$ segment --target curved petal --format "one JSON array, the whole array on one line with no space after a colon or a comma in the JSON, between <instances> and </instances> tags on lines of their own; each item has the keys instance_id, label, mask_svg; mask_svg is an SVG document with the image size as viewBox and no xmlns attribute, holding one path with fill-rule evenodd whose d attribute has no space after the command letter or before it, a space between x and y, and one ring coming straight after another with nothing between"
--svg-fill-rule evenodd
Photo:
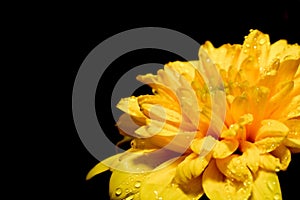
<instances>
[{"instance_id":1,"label":"curved petal","mask_svg":"<svg viewBox=\"0 0 300 200\"><path fill-rule=\"evenodd\" d=\"M176 168L180 161L180 160L177 161L172 163L172 164L150 173L145 179L145 181L141 184L140 195L140 199L167 199L165 200L181 199L183 200L196 199L200 198L203 194L201 183L201 179L194 179L188 183L182 188L172 181L176 173Z\"/></svg>"},{"instance_id":2,"label":"curved petal","mask_svg":"<svg viewBox=\"0 0 300 200\"><path fill-rule=\"evenodd\" d=\"M253 189L251 197L251 199L255 200L262 199L273 199L280 200L282 199L281 190L278 177L276 173L277 172L269 172L264 170L260 170L258 171L253 184Z\"/></svg>"},{"instance_id":3,"label":"curved petal","mask_svg":"<svg viewBox=\"0 0 300 200\"><path fill-rule=\"evenodd\" d=\"M131 173L115 170L114 170L110 178L109 187L109 193L110 199L115 200L122 200L127 198L130 199L138 199L139 195L140 187L148 173Z\"/></svg>"},{"instance_id":4,"label":"curved petal","mask_svg":"<svg viewBox=\"0 0 300 200\"><path fill-rule=\"evenodd\" d=\"M252 181L252 177L251 173L246 164L247 164L246 161L243 156L237 155L238 154L234 154L222 159L216 159L216 164L218 168L226 177L237 180L237 181L246 182Z\"/></svg>"},{"instance_id":5,"label":"curved petal","mask_svg":"<svg viewBox=\"0 0 300 200\"><path fill-rule=\"evenodd\" d=\"M284 122L285 124L289 129L289 131L285 140L284 139L284 144L288 147L295 149L300 149L300 119L292 119Z\"/></svg>"},{"instance_id":6,"label":"curved petal","mask_svg":"<svg viewBox=\"0 0 300 200\"><path fill-rule=\"evenodd\" d=\"M110 166L114 165L114 164L118 158L119 158L124 154L122 153L118 154L117 154L108 158L107 158L104 160L100 162L91 169L88 173L86 177L86 180L88 180L97 175L98 174L99 174L110 169Z\"/></svg>"},{"instance_id":7,"label":"curved petal","mask_svg":"<svg viewBox=\"0 0 300 200\"><path fill-rule=\"evenodd\" d=\"M212 160L206 169L203 174L203 188L205 193L209 199L228 200L228 199L237 200L241 200L248 199L251 193L252 186L251 181L249 182L243 182L237 181L233 179L228 178L225 176L219 171L215 160Z\"/></svg>"},{"instance_id":8,"label":"curved petal","mask_svg":"<svg viewBox=\"0 0 300 200\"><path fill-rule=\"evenodd\" d=\"M180 184L182 185L189 182L190 181L195 178L199 177L202 173L208 164L210 160L211 156L210 155L204 156L206 157L201 157L197 154L196 153L192 153L186 157L184 161L179 164L176 171L175 181Z\"/></svg>"},{"instance_id":9,"label":"curved petal","mask_svg":"<svg viewBox=\"0 0 300 200\"><path fill-rule=\"evenodd\" d=\"M270 153L273 155L278 158L279 158L280 162L280 170L286 170L288 166L291 161L291 152L286 146L282 144L273 151Z\"/></svg>"},{"instance_id":10,"label":"curved petal","mask_svg":"<svg viewBox=\"0 0 300 200\"><path fill-rule=\"evenodd\" d=\"M236 151L239 145L239 143L237 139L233 138L231 139L224 139L217 142L213 150L213 157L219 159L227 157L232 154Z\"/></svg>"},{"instance_id":11,"label":"curved petal","mask_svg":"<svg viewBox=\"0 0 300 200\"><path fill-rule=\"evenodd\" d=\"M276 120L274 120L268 119L270 120L265 120L261 122L262 125L256 133L255 144L261 152L261 153L265 153L270 152L277 148L282 142L285 138L289 130L287 126L284 124Z\"/></svg>"},{"instance_id":12,"label":"curved petal","mask_svg":"<svg viewBox=\"0 0 300 200\"><path fill-rule=\"evenodd\" d=\"M268 153L264 154L263 154L258 158L260 158L259 167L263 169L268 171L279 172L281 168L281 166L280 159Z\"/></svg>"}]
</instances>

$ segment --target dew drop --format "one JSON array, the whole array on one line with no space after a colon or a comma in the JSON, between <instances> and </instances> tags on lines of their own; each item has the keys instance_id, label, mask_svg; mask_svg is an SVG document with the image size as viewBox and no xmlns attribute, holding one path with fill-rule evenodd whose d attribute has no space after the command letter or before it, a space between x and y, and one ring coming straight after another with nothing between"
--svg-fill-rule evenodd
<instances>
[{"instance_id":1,"label":"dew drop","mask_svg":"<svg viewBox=\"0 0 300 200\"><path fill-rule=\"evenodd\" d=\"M137 189L138 188L141 186L141 182L140 181L137 181L137 183L136 181L134 185Z\"/></svg>"},{"instance_id":2,"label":"dew drop","mask_svg":"<svg viewBox=\"0 0 300 200\"><path fill-rule=\"evenodd\" d=\"M117 188L115 191L116 196L120 196L122 193L122 189L121 188Z\"/></svg>"},{"instance_id":3,"label":"dew drop","mask_svg":"<svg viewBox=\"0 0 300 200\"><path fill-rule=\"evenodd\" d=\"M279 172L280 170L280 166L276 166L275 168L275 172Z\"/></svg>"},{"instance_id":4,"label":"dew drop","mask_svg":"<svg viewBox=\"0 0 300 200\"><path fill-rule=\"evenodd\" d=\"M276 183L275 181L270 181L268 182L267 183L267 187L272 191L274 191Z\"/></svg>"},{"instance_id":5,"label":"dew drop","mask_svg":"<svg viewBox=\"0 0 300 200\"><path fill-rule=\"evenodd\" d=\"M261 38L259 42L260 45L263 45L266 41L266 39L265 38Z\"/></svg>"},{"instance_id":6,"label":"dew drop","mask_svg":"<svg viewBox=\"0 0 300 200\"><path fill-rule=\"evenodd\" d=\"M277 192L274 196L274 200L278 200L281 199L281 195L278 193Z\"/></svg>"},{"instance_id":7,"label":"dew drop","mask_svg":"<svg viewBox=\"0 0 300 200\"><path fill-rule=\"evenodd\" d=\"M128 196L125 200L133 200L134 199L134 195L130 195L132 196Z\"/></svg>"}]
</instances>

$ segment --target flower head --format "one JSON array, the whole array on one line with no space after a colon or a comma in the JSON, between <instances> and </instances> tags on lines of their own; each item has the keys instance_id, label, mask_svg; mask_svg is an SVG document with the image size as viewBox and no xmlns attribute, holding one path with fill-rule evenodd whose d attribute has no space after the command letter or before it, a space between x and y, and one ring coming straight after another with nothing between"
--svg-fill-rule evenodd
<instances>
[{"instance_id":1,"label":"flower head","mask_svg":"<svg viewBox=\"0 0 300 200\"><path fill-rule=\"evenodd\" d=\"M122 99L116 106L125 113L119 118L117 125L124 138L131 141L131 148L125 152L111 157L99 163L87 174L87 179L109 169L113 172L110 181L110 199L198 199L204 194L210 199L263 199L267 197L275 199L281 199L281 191L279 181L276 173L282 170L286 170L291 160L291 153L300 152L300 46L288 44L286 40L280 40L270 45L269 36L257 30L250 30L249 35L245 39L243 44L224 44L216 49L209 40L201 46L199 52L199 60L193 61L176 61L165 64L164 69L159 70L156 75L151 74L139 75L136 79L153 87L153 94L134 96ZM216 77L216 71L220 78Z\"/></svg>"}]
</instances>

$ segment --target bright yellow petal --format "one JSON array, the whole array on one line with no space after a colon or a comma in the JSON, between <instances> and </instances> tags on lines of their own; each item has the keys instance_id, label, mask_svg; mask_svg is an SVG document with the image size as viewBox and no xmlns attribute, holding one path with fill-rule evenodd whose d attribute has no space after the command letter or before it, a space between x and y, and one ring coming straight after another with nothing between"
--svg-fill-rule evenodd
<instances>
[{"instance_id":1,"label":"bright yellow petal","mask_svg":"<svg viewBox=\"0 0 300 200\"><path fill-rule=\"evenodd\" d=\"M211 156L210 154L206 155L205 157L201 157L197 154L196 153L192 153L186 157L184 161L179 164L176 171L175 181L180 184L183 185L187 183L193 179L199 177L202 173L208 164L210 160Z\"/></svg>"},{"instance_id":2,"label":"bright yellow petal","mask_svg":"<svg viewBox=\"0 0 300 200\"><path fill-rule=\"evenodd\" d=\"M234 154L222 159L216 159L216 164L218 168L226 177L234 179L238 181L244 182L249 181L247 182L252 181L252 177L251 173L248 168L246 164L247 164L246 161L243 156L237 155L238 154Z\"/></svg>"},{"instance_id":3,"label":"bright yellow petal","mask_svg":"<svg viewBox=\"0 0 300 200\"><path fill-rule=\"evenodd\" d=\"M234 121L238 121L241 116L247 113L248 113L249 105L249 100L246 94L243 94L243 95L235 97L234 101L232 102L231 107L232 116L234 120Z\"/></svg>"},{"instance_id":4,"label":"bright yellow petal","mask_svg":"<svg viewBox=\"0 0 300 200\"><path fill-rule=\"evenodd\" d=\"M110 199L115 200L122 200L127 198L130 199L134 200L135 199L139 199L139 193L141 185L148 174L149 173L131 173L115 170L114 170L110 178L109 187L109 191Z\"/></svg>"},{"instance_id":5,"label":"bright yellow petal","mask_svg":"<svg viewBox=\"0 0 300 200\"><path fill-rule=\"evenodd\" d=\"M165 65L165 68L167 68L167 67L172 69L182 76L189 82L191 83L194 78L195 74L195 68L192 63L193 62L184 62L177 61L173 62L170 62Z\"/></svg>"},{"instance_id":6,"label":"bright yellow petal","mask_svg":"<svg viewBox=\"0 0 300 200\"><path fill-rule=\"evenodd\" d=\"M234 153L237 149L239 145L239 142L234 138L230 139L225 139L218 141L214 147L213 152L213 157L216 158L221 159L226 157Z\"/></svg>"},{"instance_id":7,"label":"bright yellow petal","mask_svg":"<svg viewBox=\"0 0 300 200\"><path fill-rule=\"evenodd\" d=\"M279 172L281 168L280 159L268 153L264 154L261 154L259 158L260 158L259 166L263 169L268 171Z\"/></svg>"},{"instance_id":8,"label":"bright yellow petal","mask_svg":"<svg viewBox=\"0 0 300 200\"><path fill-rule=\"evenodd\" d=\"M276 93L276 94L271 97L268 104L267 105L266 111L265 115L269 117L272 117L273 112L280 107L280 105L289 103L290 102L289 95L292 90L294 86L294 82L292 81L288 81L290 82L286 82L279 86L280 88Z\"/></svg>"},{"instance_id":9,"label":"bright yellow petal","mask_svg":"<svg viewBox=\"0 0 300 200\"><path fill-rule=\"evenodd\" d=\"M243 152L242 157L244 157L246 161L246 163L249 169L254 173L259 169L259 163L260 157L259 159L260 154L259 150L255 145L255 144L248 142L244 142L242 146L242 150L244 153Z\"/></svg>"},{"instance_id":10,"label":"bright yellow petal","mask_svg":"<svg viewBox=\"0 0 300 200\"><path fill-rule=\"evenodd\" d=\"M259 170L257 173L257 174L254 181L252 194L251 197L252 200L271 199L281 200L282 199L281 190L278 178L276 172L270 172L263 170Z\"/></svg>"},{"instance_id":11,"label":"bright yellow petal","mask_svg":"<svg viewBox=\"0 0 300 200\"><path fill-rule=\"evenodd\" d=\"M289 149L282 144L273 151L272 150L271 154L280 159L280 170L287 170L289 164L291 160L291 153Z\"/></svg>"},{"instance_id":12,"label":"bright yellow petal","mask_svg":"<svg viewBox=\"0 0 300 200\"><path fill-rule=\"evenodd\" d=\"M176 172L176 168L180 161L180 159L172 164L150 173L145 179L145 180L141 185L140 195L140 199L146 200L161 199L169 200L180 199L185 200L196 199L200 198L203 194L201 183L201 179L194 179L182 188L172 181L174 177Z\"/></svg>"},{"instance_id":13,"label":"bright yellow petal","mask_svg":"<svg viewBox=\"0 0 300 200\"><path fill-rule=\"evenodd\" d=\"M232 199L233 200L241 200L248 199L251 193L252 185L251 181L247 182L242 182L231 179L226 177L219 171L217 166L215 160L212 160L204 172L203 177L203 188L205 193L209 199L224 200Z\"/></svg>"},{"instance_id":14,"label":"bright yellow petal","mask_svg":"<svg viewBox=\"0 0 300 200\"><path fill-rule=\"evenodd\" d=\"M290 147L294 149L300 149L300 119L291 119L293 120L288 120L284 122L287 126L289 129L289 131L285 140L284 139L284 144L288 147Z\"/></svg>"},{"instance_id":15,"label":"bright yellow petal","mask_svg":"<svg viewBox=\"0 0 300 200\"><path fill-rule=\"evenodd\" d=\"M255 141L255 145L257 146L261 153L271 152L275 149L282 143L286 136L289 130L287 126L280 122L276 120L264 120L261 127L258 131L256 135Z\"/></svg>"},{"instance_id":16,"label":"bright yellow petal","mask_svg":"<svg viewBox=\"0 0 300 200\"><path fill-rule=\"evenodd\" d=\"M118 158L122 156L122 154L117 154L115 155L110 157L100 162L91 169L88 173L86 177L86 180L88 180L97 175L98 174L99 174L110 169L110 166L112 166Z\"/></svg>"},{"instance_id":17,"label":"bright yellow petal","mask_svg":"<svg viewBox=\"0 0 300 200\"><path fill-rule=\"evenodd\" d=\"M140 110L140 106L139 106L137 98L132 96L133 97L123 98L119 101L119 102L116 107L126 113L135 118L143 123L145 122L146 117Z\"/></svg>"}]
</instances>

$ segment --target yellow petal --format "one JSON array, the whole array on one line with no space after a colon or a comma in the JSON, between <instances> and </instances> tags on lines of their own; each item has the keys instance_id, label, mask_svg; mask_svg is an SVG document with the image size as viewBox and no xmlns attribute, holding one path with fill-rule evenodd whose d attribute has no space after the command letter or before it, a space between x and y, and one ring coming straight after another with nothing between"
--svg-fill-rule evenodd
<instances>
[{"instance_id":1,"label":"yellow petal","mask_svg":"<svg viewBox=\"0 0 300 200\"><path fill-rule=\"evenodd\" d=\"M190 62L184 62L177 61L173 62L170 62L165 65L165 67L168 67L172 69L182 76L184 76L184 77L187 81L191 83L194 78L195 74L195 68L194 68L192 63Z\"/></svg>"},{"instance_id":2,"label":"yellow petal","mask_svg":"<svg viewBox=\"0 0 300 200\"><path fill-rule=\"evenodd\" d=\"M239 145L239 142L234 138L230 139L224 139L220 141L217 142L213 150L213 157L219 159L224 158L230 155L236 151Z\"/></svg>"},{"instance_id":3,"label":"yellow petal","mask_svg":"<svg viewBox=\"0 0 300 200\"><path fill-rule=\"evenodd\" d=\"M289 129L289 131L285 140L284 139L284 144L288 147L290 147L294 149L300 149L300 119L292 119L284 122L285 124Z\"/></svg>"},{"instance_id":4,"label":"yellow petal","mask_svg":"<svg viewBox=\"0 0 300 200\"><path fill-rule=\"evenodd\" d=\"M269 119L267 120L263 120L261 123L262 127L261 125L260 129L257 131L255 141L258 141L265 138L270 137L285 137L287 134L289 130L287 126L284 124L276 120Z\"/></svg>"},{"instance_id":5,"label":"yellow petal","mask_svg":"<svg viewBox=\"0 0 300 200\"><path fill-rule=\"evenodd\" d=\"M263 169L268 171L279 172L281 168L280 159L268 153L264 154L261 154L259 158L260 158L260 162L259 166Z\"/></svg>"},{"instance_id":6,"label":"yellow petal","mask_svg":"<svg viewBox=\"0 0 300 200\"><path fill-rule=\"evenodd\" d=\"M119 101L119 102L116 107L123 111L124 112L134 117L139 121L144 122L146 118L144 114L140 111L140 107L138 103L137 98L132 96L133 97L123 98Z\"/></svg>"},{"instance_id":7,"label":"yellow petal","mask_svg":"<svg viewBox=\"0 0 300 200\"><path fill-rule=\"evenodd\" d=\"M166 165L166 167L162 167L158 170L156 170L148 175L145 180L141 185L140 195L140 199L150 200L155 199L164 199L168 200L179 199L186 200L193 199L198 199L203 195L203 191L201 185L201 179L195 179L191 182L186 185L183 189L180 186L173 182L174 177L176 172L176 168L180 161L180 158L178 161L174 162L170 165Z\"/></svg>"},{"instance_id":8,"label":"yellow petal","mask_svg":"<svg viewBox=\"0 0 300 200\"><path fill-rule=\"evenodd\" d=\"M110 169L110 168L116 160L120 157L121 157L122 154L117 154L115 155L110 157L100 162L91 169L88 173L86 177L86 180L88 180L97 175L98 174L99 174Z\"/></svg>"},{"instance_id":9,"label":"yellow petal","mask_svg":"<svg viewBox=\"0 0 300 200\"><path fill-rule=\"evenodd\" d=\"M237 181L233 179L230 179L225 176L219 171L217 166L215 160L212 160L206 169L203 174L203 188L205 193L209 199L226 200L230 199L235 200L241 200L248 199L251 193L252 185L251 180L244 182Z\"/></svg>"},{"instance_id":10,"label":"yellow petal","mask_svg":"<svg viewBox=\"0 0 300 200\"><path fill-rule=\"evenodd\" d=\"M160 121L175 125L175 126L179 126L181 122L182 115L179 113L175 111L162 106L157 104L153 105L154 104L147 104L145 103L141 105L141 109L142 109L144 114L149 118Z\"/></svg>"},{"instance_id":11,"label":"yellow petal","mask_svg":"<svg viewBox=\"0 0 300 200\"><path fill-rule=\"evenodd\" d=\"M141 185L148 174L149 173L131 173L115 170L114 170L110 178L109 187L109 191L110 199L116 200L131 199L139 199L139 193Z\"/></svg>"},{"instance_id":12,"label":"yellow petal","mask_svg":"<svg viewBox=\"0 0 300 200\"><path fill-rule=\"evenodd\" d=\"M231 107L232 116L234 120L234 121L238 121L241 116L247 113L248 113L249 105L249 100L246 94L243 94L243 95L235 97L234 101L232 102Z\"/></svg>"},{"instance_id":13,"label":"yellow petal","mask_svg":"<svg viewBox=\"0 0 300 200\"><path fill-rule=\"evenodd\" d=\"M257 147L252 143L246 141L246 142L243 143L242 148L245 148L241 150L244 152L241 157L244 157L246 161L246 163L249 169L255 174L259 167L259 160L260 153Z\"/></svg>"},{"instance_id":14,"label":"yellow petal","mask_svg":"<svg viewBox=\"0 0 300 200\"><path fill-rule=\"evenodd\" d=\"M249 170L246 165L247 164L245 159L241 156L236 154L234 154L222 159L216 159L216 164L218 168L226 177L234 179L238 181L250 181L252 180L252 176L250 171Z\"/></svg>"},{"instance_id":15,"label":"yellow petal","mask_svg":"<svg viewBox=\"0 0 300 200\"><path fill-rule=\"evenodd\" d=\"M280 63L280 66L278 70L278 74L277 82L286 81L294 80L293 79L298 69L298 67L300 63L300 59L294 60L296 59L289 59L285 58L288 59Z\"/></svg>"},{"instance_id":16,"label":"yellow petal","mask_svg":"<svg viewBox=\"0 0 300 200\"><path fill-rule=\"evenodd\" d=\"M282 39L277 41L272 44L271 43L269 56L268 61L268 63L270 63L274 60L272 59L279 57L284 51L288 46L287 40Z\"/></svg>"},{"instance_id":17,"label":"yellow petal","mask_svg":"<svg viewBox=\"0 0 300 200\"><path fill-rule=\"evenodd\" d=\"M285 83L281 85L280 84L280 89L278 89L278 92L270 98L269 102L267 105L265 116L267 116L271 117L273 112L282 104L287 104L290 100L290 99L286 97L289 97L289 94L292 90L294 86L294 82L292 81L290 81Z\"/></svg>"},{"instance_id":18,"label":"yellow petal","mask_svg":"<svg viewBox=\"0 0 300 200\"><path fill-rule=\"evenodd\" d=\"M264 199L273 199L280 200L282 199L281 190L278 178L276 172L270 172L263 170L259 170L257 173L257 174L254 181L252 195L251 194L251 199L255 200Z\"/></svg>"},{"instance_id":19,"label":"yellow petal","mask_svg":"<svg viewBox=\"0 0 300 200\"><path fill-rule=\"evenodd\" d=\"M286 170L291 160L291 153L289 149L282 144L273 151L272 150L271 154L280 159L280 170Z\"/></svg>"},{"instance_id":20,"label":"yellow petal","mask_svg":"<svg viewBox=\"0 0 300 200\"><path fill-rule=\"evenodd\" d=\"M201 157L197 154L196 153L192 153L186 157L184 161L181 162L178 166L176 170L175 182L179 183L179 184L183 185L189 182L193 179L198 177L201 175L205 168L208 164L210 160L211 156L210 154L205 156L206 157Z\"/></svg>"},{"instance_id":21,"label":"yellow petal","mask_svg":"<svg viewBox=\"0 0 300 200\"><path fill-rule=\"evenodd\" d=\"M278 147L283 141L289 130L287 126L280 122L276 120L270 120L265 120L261 122L262 125L258 131L255 140L255 145L257 146L261 153L271 152L272 151Z\"/></svg>"}]
</instances>

